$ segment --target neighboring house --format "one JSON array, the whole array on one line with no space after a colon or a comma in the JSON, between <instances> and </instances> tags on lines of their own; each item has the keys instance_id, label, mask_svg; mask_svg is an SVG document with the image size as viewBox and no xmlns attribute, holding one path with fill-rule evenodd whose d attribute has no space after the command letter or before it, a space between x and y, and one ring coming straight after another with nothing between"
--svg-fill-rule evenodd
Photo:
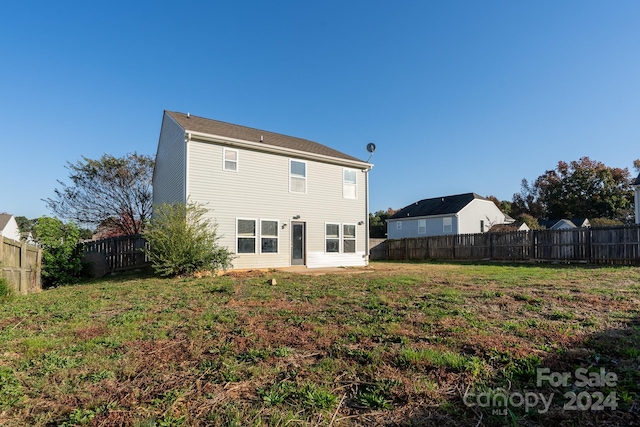
<instances>
[{"instance_id":1,"label":"neighboring house","mask_svg":"<svg viewBox=\"0 0 640 427\"><path fill-rule=\"evenodd\" d=\"M538 223L541 227L552 230L557 230L577 228L584 227L591 227L589 220L586 218L570 218L568 219L539 220L538 219Z\"/></svg>"},{"instance_id":2,"label":"neighboring house","mask_svg":"<svg viewBox=\"0 0 640 427\"><path fill-rule=\"evenodd\" d=\"M369 163L312 141L175 112L164 111L153 177L153 204L198 202L208 209L207 217L216 223L220 244L236 254L233 264L234 269L287 267L296 265L311 267L363 266L368 264L368 173L373 166Z\"/></svg>"},{"instance_id":3,"label":"neighboring house","mask_svg":"<svg viewBox=\"0 0 640 427\"><path fill-rule=\"evenodd\" d=\"M387 220L387 238L395 239L443 235L462 234L470 234L486 232L494 225L513 222L513 219L505 215L492 201L473 193L462 194L421 200L399 210Z\"/></svg>"},{"instance_id":4,"label":"neighboring house","mask_svg":"<svg viewBox=\"0 0 640 427\"><path fill-rule=\"evenodd\" d=\"M515 221L511 223L499 224L494 225L488 230L491 232L501 232L522 231L526 231L530 230L526 223L519 221Z\"/></svg>"},{"instance_id":5,"label":"neighboring house","mask_svg":"<svg viewBox=\"0 0 640 427\"><path fill-rule=\"evenodd\" d=\"M6 237L20 242L20 231L17 223L13 215L9 214L0 214L0 236Z\"/></svg>"},{"instance_id":6,"label":"neighboring house","mask_svg":"<svg viewBox=\"0 0 640 427\"><path fill-rule=\"evenodd\" d=\"M632 185L634 189L634 197L635 217L635 222L636 224L640 224L640 173L637 178L635 180Z\"/></svg>"}]
</instances>

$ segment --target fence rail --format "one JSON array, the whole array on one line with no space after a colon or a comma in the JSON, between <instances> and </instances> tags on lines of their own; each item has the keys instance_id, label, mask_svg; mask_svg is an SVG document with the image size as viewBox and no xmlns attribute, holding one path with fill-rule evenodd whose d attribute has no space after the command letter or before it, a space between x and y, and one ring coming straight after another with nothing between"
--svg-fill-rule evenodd
<instances>
[{"instance_id":1,"label":"fence rail","mask_svg":"<svg viewBox=\"0 0 640 427\"><path fill-rule=\"evenodd\" d=\"M34 245L30 245L23 241L17 241L1 236L0 237L0 275L6 278L15 291L24 294L41 291L42 249Z\"/></svg>"},{"instance_id":2,"label":"fence rail","mask_svg":"<svg viewBox=\"0 0 640 427\"><path fill-rule=\"evenodd\" d=\"M556 262L583 262L603 264L640 264L640 224L635 226L596 228L581 228L565 230L535 230L508 232L437 236L386 240L386 260L415 260L438 259L522 261L526 260Z\"/></svg>"},{"instance_id":3,"label":"fence rail","mask_svg":"<svg viewBox=\"0 0 640 427\"><path fill-rule=\"evenodd\" d=\"M143 250L147 244L146 240L140 235L132 235L128 236L120 236L93 241L89 241L80 243L81 248L85 255L85 260L90 263L94 264L94 271L100 271L99 275L144 267L149 265L148 258Z\"/></svg>"}]
</instances>

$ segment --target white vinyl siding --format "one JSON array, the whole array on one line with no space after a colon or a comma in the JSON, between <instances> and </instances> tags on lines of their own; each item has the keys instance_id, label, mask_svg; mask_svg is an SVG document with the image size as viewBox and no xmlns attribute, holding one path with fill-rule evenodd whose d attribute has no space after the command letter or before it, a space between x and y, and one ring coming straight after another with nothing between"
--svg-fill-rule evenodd
<instances>
[{"instance_id":1,"label":"white vinyl siding","mask_svg":"<svg viewBox=\"0 0 640 427\"><path fill-rule=\"evenodd\" d=\"M190 141L188 153L189 159L188 179L189 199L205 204L208 210L207 217L218 225L219 244L237 253L233 262L233 269L278 268L291 266L291 245L292 221L305 223L306 263L307 267L362 266L367 264L366 249L366 173L356 169L358 176L357 200L347 200L342 197L344 165L307 160L303 162L305 166L306 194L290 192L290 160L296 160L286 156L238 148L241 173L228 173L220 165L225 145L198 141ZM326 253L325 224L357 224L362 221L363 225L356 226L356 253ZM237 219L256 219L255 253L238 253ZM278 253L262 253L261 220L278 220ZM299 215L299 219L292 219Z\"/></svg>"},{"instance_id":2,"label":"white vinyl siding","mask_svg":"<svg viewBox=\"0 0 640 427\"><path fill-rule=\"evenodd\" d=\"M343 198L350 199L357 199L357 171L353 169L343 168Z\"/></svg>"},{"instance_id":3,"label":"white vinyl siding","mask_svg":"<svg viewBox=\"0 0 640 427\"><path fill-rule=\"evenodd\" d=\"M184 129L177 124L173 118L165 115L163 119L153 175L153 204L158 205L164 203L187 203L186 177L187 169L187 149L185 141L185 134Z\"/></svg>"},{"instance_id":4,"label":"white vinyl siding","mask_svg":"<svg viewBox=\"0 0 640 427\"><path fill-rule=\"evenodd\" d=\"M232 149L224 148L223 153L223 169L227 171L233 171L238 172L238 150Z\"/></svg>"},{"instance_id":5,"label":"white vinyl siding","mask_svg":"<svg viewBox=\"0 0 640 427\"><path fill-rule=\"evenodd\" d=\"M261 244L261 253L278 253L278 238L279 222L276 220L261 220L260 234Z\"/></svg>"},{"instance_id":6,"label":"white vinyl siding","mask_svg":"<svg viewBox=\"0 0 640 427\"><path fill-rule=\"evenodd\" d=\"M237 253L242 254L256 253L256 220L252 219L237 219Z\"/></svg>"},{"instance_id":7,"label":"white vinyl siding","mask_svg":"<svg viewBox=\"0 0 640 427\"><path fill-rule=\"evenodd\" d=\"M290 192L299 193L307 193L307 163L303 161L294 160L290 160L289 164L290 178L290 184L289 188Z\"/></svg>"}]
</instances>

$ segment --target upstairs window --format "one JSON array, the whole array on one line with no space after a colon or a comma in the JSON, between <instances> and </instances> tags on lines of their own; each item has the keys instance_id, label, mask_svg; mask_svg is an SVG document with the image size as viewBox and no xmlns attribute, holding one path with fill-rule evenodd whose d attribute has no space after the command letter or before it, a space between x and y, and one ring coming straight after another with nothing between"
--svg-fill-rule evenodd
<instances>
[{"instance_id":1,"label":"upstairs window","mask_svg":"<svg viewBox=\"0 0 640 427\"><path fill-rule=\"evenodd\" d=\"M290 192L302 193L306 193L306 178L307 180L306 162L293 160L290 160Z\"/></svg>"},{"instance_id":2,"label":"upstairs window","mask_svg":"<svg viewBox=\"0 0 640 427\"><path fill-rule=\"evenodd\" d=\"M418 234L426 234L426 219L421 219L419 220L418 221Z\"/></svg>"},{"instance_id":3,"label":"upstairs window","mask_svg":"<svg viewBox=\"0 0 640 427\"><path fill-rule=\"evenodd\" d=\"M325 234L326 246L326 252L331 253L339 252L340 240L340 224L326 224L325 228L326 228Z\"/></svg>"},{"instance_id":4,"label":"upstairs window","mask_svg":"<svg viewBox=\"0 0 640 427\"><path fill-rule=\"evenodd\" d=\"M343 171L343 198L352 199L357 199L357 172L353 169L349 169L345 168Z\"/></svg>"},{"instance_id":5,"label":"upstairs window","mask_svg":"<svg viewBox=\"0 0 640 427\"><path fill-rule=\"evenodd\" d=\"M223 155L224 159L223 163L223 169L229 171L238 171L238 151L233 149L223 148Z\"/></svg>"},{"instance_id":6,"label":"upstairs window","mask_svg":"<svg viewBox=\"0 0 640 427\"><path fill-rule=\"evenodd\" d=\"M278 221L268 220L261 220L261 253L278 253Z\"/></svg>"},{"instance_id":7,"label":"upstairs window","mask_svg":"<svg viewBox=\"0 0 640 427\"><path fill-rule=\"evenodd\" d=\"M450 217L446 217L444 218L443 219L443 233L451 233L452 231L452 218Z\"/></svg>"},{"instance_id":8,"label":"upstairs window","mask_svg":"<svg viewBox=\"0 0 640 427\"><path fill-rule=\"evenodd\" d=\"M241 219L237 219L237 253L255 253L256 241L256 220Z\"/></svg>"},{"instance_id":9,"label":"upstairs window","mask_svg":"<svg viewBox=\"0 0 640 427\"><path fill-rule=\"evenodd\" d=\"M396 228L397 230L401 230L402 228L402 223L401 221L397 221L396 224Z\"/></svg>"},{"instance_id":10,"label":"upstairs window","mask_svg":"<svg viewBox=\"0 0 640 427\"><path fill-rule=\"evenodd\" d=\"M356 253L356 226L353 224L343 224L343 253Z\"/></svg>"}]
</instances>

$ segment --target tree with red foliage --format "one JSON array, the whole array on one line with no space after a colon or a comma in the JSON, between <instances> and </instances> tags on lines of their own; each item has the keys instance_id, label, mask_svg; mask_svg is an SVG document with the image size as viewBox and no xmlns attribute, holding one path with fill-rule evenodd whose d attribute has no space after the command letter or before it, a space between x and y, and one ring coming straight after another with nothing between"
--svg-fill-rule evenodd
<instances>
[{"instance_id":1,"label":"tree with red foliage","mask_svg":"<svg viewBox=\"0 0 640 427\"><path fill-rule=\"evenodd\" d=\"M631 187L632 178L628 169L615 168L609 167L600 162L592 160L588 157L582 157L577 161L565 162L560 160L554 170L548 170L531 184L523 180L522 191L514 196L512 207L516 215L527 213L537 218L548 218L553 219L577 217L590 218L607 218L625 221L630 217L632 207L633 193Z\"/></svg>"},{"instance_id":2,"label":"tree with red foliage","mask_svg":"<svg viewBox=\"0 0 640 427\"><path fill-rule=\"evenodd\" d=\"M80 224L94 227L105 226L110 234L123 235L140 234L146 221L150 216L152 208L152 192L151 188L154 163L153 157L132 153L120 158L105 154L100 159L96 160L86 158L74 164L69 162L67 166L72 184L68 184L58 181L62 188L55 190L55 197L44 200L52 211L58 216Z\"/></svg>"}]
</instances>

